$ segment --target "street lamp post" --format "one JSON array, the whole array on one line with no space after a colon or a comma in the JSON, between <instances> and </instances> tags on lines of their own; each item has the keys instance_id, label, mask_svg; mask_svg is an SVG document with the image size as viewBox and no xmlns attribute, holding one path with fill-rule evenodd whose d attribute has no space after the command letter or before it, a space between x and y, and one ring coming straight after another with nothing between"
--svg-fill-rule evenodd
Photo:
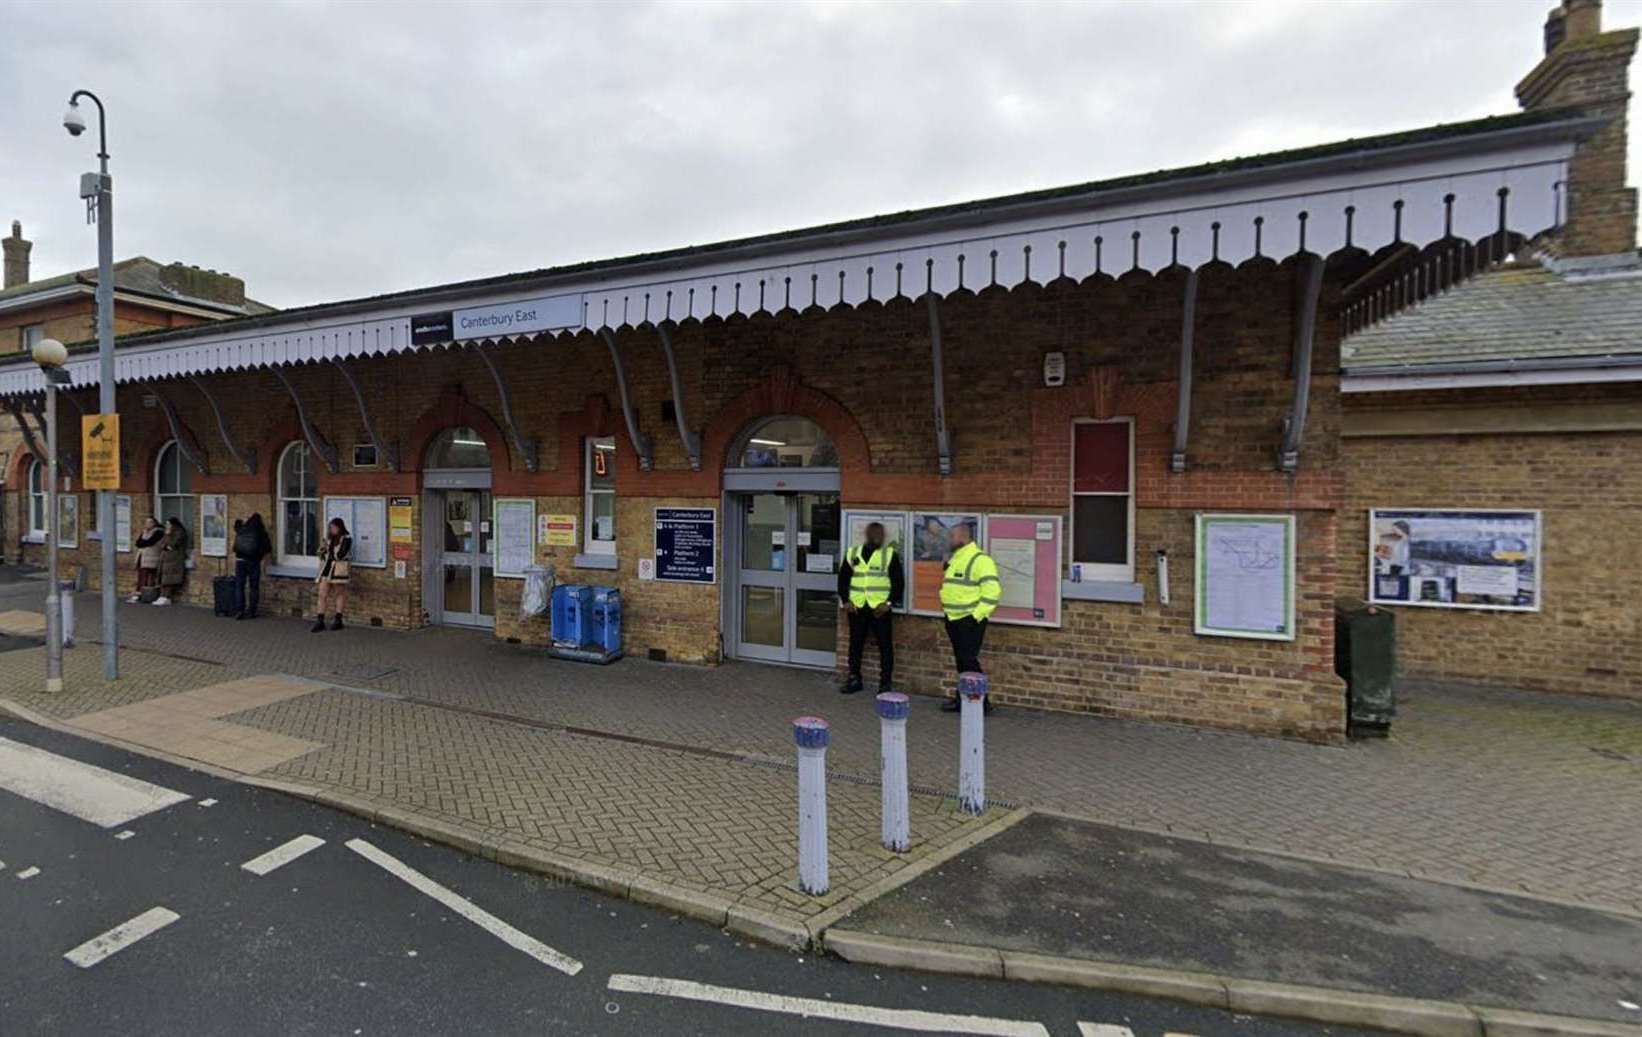
<instances>
[{"instance_id":1,"label":"street lamp post","mask_svg":"<svg viewBox=\"0 0 1642 1037\"><path fill-rule=\"evenodd\" d=\"M63 641L62 602L59 578L59 534L60 530L57 407L57 386L67 378L63 367L68 353L62 343L54 339L41 339L32 347L32 357L42 370L46 385L46 443L48 479L46 532L48 544L48 590L46 599L47 657L46 692L62 692Z\"/></svg>"},{"instance_id":2,"label":"street lamp post","mask_svg":"<svg viewBox=\"0 0 1642 1037\"><path fill-rule=\"evenodd\" d=\"M99 411L103 416L117 414L114 359L113 203L106 130L106 114L101 100L89 91L77 90L71 96L62 124L71 135L78 137L87 127L77 102L84 97L95 103L98 113L100 171L96 174L84 174L81 179L81 197L88 200L88 212L98 224L98 275L96 293L99 370ZM104 677L110 681L118 678L118 625L114 491L102 488L97 492L98 526L101 531L101 600Z\"/></svg>"}]
</instances>

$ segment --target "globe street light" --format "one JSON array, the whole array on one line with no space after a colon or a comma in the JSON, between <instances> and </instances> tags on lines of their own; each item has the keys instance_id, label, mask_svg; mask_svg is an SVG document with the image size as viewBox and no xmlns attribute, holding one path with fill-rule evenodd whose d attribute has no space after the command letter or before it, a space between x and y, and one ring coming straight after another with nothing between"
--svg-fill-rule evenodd
<instances>
[{"instance_id":1,"label":"globe street light","mask_svg":"<svg viewBox=\"0 0 1642 1037\"><path fill-rule=\"evenodd\" d=\"M97 330L99 365L99 415L105 423L118 430L114 359L114 328L113 221L112 180L109 174L105 110L100 99L87 90L76 90L71 96L62 124L70 135L78 138L88 127L79 105L80 98L88 98L98 110L100 172L82 175L80 193L87 201L88 215L98 223L98 273L96 289ZM116 552L114 491L103 487L97 491L98 527L102 532L101 599L104 676L108 681L118 678L118 621L116 589Z\"/></svg>"},{"instance_id":2,"label":"globe street light","mask_svg":"<svg viewBox=\"0 0 1642 1037\"><path fill-rule=\"evenodd\" d=\"M59 580L59 539L57 393L57 385L68 380L63 367L67 360L67 350L59 340L43 338L32 346L32 357L42 370L46 386L47 517L46 530L48 545L48 590L46 601L47 665L46 692L60 692L63 688L62 672L63 656L63 626L62 601Z\"/></svg>"}]
</instances>

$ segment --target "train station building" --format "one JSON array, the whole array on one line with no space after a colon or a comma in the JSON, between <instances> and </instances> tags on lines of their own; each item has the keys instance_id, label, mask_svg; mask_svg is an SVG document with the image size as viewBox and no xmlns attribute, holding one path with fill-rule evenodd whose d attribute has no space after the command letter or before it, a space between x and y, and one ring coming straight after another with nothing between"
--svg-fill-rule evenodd
<instances>
[{"instance_id":1,"label":"train station building","mask_svg":"<svg viewBox=\"0 0 1642 1037\"><path fill-rule=\"evenodd\" d=\"M669 251L350 300L121 338L116 364L124 457L118 529L100 532L75 472L79 412L96 410L95 349L72 350L62 441L68 496L82 498L60 542L95 581L99 536L127 541L143 516L180 517L196 540L189 601L209 602L211 576L232 572L227 525L256 511L267 517L277 548L262 591L270 612L312 614L319 529L341 514L356 533L351 620L398 629L457 624L530 645L549 641L547 619L520 615L524 567L550 565L558 581L620 588L627 655L711 666L732 661L840 669L845 634L834 589L840 558L866 521L885 521L907 562L909 614L898 620L898 685L931 695L951 686L953 664L934 602L942 530L968 521L1004 568L1005 592L984 651L999 702L1330 740L1345 734L1344 686L1335 675L1335 599L1380 589L1389 601L1451 594L1448 604L1556 601L1558 552L1589 548L1547 539L1541 580L1469 571L1444 584L1396 554L1399 518L1388 518L1386 554L1403 560L1376 571L1367 508L1548 510L1551 505L1455 490L1465 471L1397 491L1346 431L1358 409L1342 390L1342 344L1349 334L1384 334L1405 311L1537 257L1618 264L1635 258L1635 195L1624 186L1625 78L1636 31L1605 32L1572 0L1547 29L1548 56L1520 87L1522 113L1331 145ZM0 361L0 396L27 439L6 470L7 556L41 562L39 371L23 358ZM1411 653L1444 636L1453 613L1430 608ZM1634 654L1607 687L1634 695L1642 677ZM544 663L543 680L574 679L573 663ZM1635 438L1619 446L1634 482Z\"/></svg>"}]
</instances>

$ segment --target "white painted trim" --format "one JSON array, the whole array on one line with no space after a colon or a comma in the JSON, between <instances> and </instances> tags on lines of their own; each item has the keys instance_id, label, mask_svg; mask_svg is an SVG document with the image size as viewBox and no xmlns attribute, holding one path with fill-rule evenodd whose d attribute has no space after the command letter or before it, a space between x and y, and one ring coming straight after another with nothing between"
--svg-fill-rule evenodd
<instances>
[{"instance_id":1,"label":"white painted trim","mask_svg":"<svg viewBox=\"0 0 1642 1037\"><path fill-rule=\"evenodd\" d=\"M1341 393L1391 392L1496 387L1615 383L1642 381L1642 363L1632 365L1578 367L1419 374L1416 367L1407 373L1385 374L1344 374L1341 381Z\"/></svg>"},{"instance_id":2,"label":"white painted trim","mask_svg":"<svg viewBox=\"0 0 1642 1037\"><path fill-rule=\"evenodd\" d=\"M1066 550L1069 560L1062 560L1080 566L1084 582L1130 584L1135 582L1136 538L1136 421L1131 416L1105 419L1073 418L1069 429L1068 512ZM1072 556L1076 551L1075 522L1077 497L1082 496L1125 496L1114 492L1079 492L1075 490L1076 476L1076 429L1079 424L1109 424L1123 423L1128 426L1129 459L1128 464L1129 476L1127 530L1127 560L1124 564L1084 562Z\"/></svg>"}]
</instances>

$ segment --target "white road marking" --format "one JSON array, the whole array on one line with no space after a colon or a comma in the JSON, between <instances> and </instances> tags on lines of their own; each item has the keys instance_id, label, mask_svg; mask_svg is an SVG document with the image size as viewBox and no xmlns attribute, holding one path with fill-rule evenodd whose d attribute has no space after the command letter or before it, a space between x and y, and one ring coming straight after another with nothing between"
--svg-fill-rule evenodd
<instances>
[{"instance_id":1,"label":"white road marking","mask_svg":"<svg viewBox=\"0 0 1642 1037\"><path fill-rule=\"evenodd\" d=\"M208 808L217 804L218 800L211 798L205 798L198 801L198 806Z\"/></svg>"},{"instance_id":2,"label":"white road marking","mask_svg":"<svg viewBox=\"0 0 1642 1037\"><path fill-rule=\"evenodd\" d=\"M135 836L135 832L130 830L123 830L115 835L115 839L122 841L127 840Z\"/></svg>"},{"instance_id":3,"label":"white road marking","mask_svg":"<svg viewBox=\"0 0 1642 1037\"><path fill-rule=\"evenodd\" d=\"M107 829L192 798L186 794L0 737L0 788Z\"/></svg>"},{"instance_id":4,"label":"white road marking","mask_svg":"<svg viewBox=\"0 0 1642 1037\"><path fill-rule=\"evenodd\" d=\"M352 839L346 844L348 848L490 933L509 945L544 964L572 976L582 971L582 963L552 948L494 916L371 844L359 839Z\"/></svg>"},{"instance_id":5,"label":"white road marking","mask_svg":"<svg viewBox=\"0 0 1642 1037\"><path fill-rule=\"evenodd\" d=\"M1078 1024L1080 1037L1133 1037L1133 1031L1127 1026L1079 1021Z\"/></svg>"},{"instance_id":6,"label":"white road marking","mask_svg":"<svg viewBox=\"0 0 1642 1037\"><path fill-rule=\"evenodd\" d=\"M309 834L303 834L242 864L241 868L259 876L264 876L282 866L323 845L325 840Z\"/></svg>"},{"instance_id":7,"label":"white road marking","mask_svg":"<svg viewBox=\"0 0 1642 1037\"><path fill-rule=\"evenodd\" d=\"M38 867L31 866L16 873L14 877L19 880L25 880L36 876L42 872Z\"/></svg>"},{"instance_id":8,"label":"white road marking","mask_svg":"<svg viewBox=\"0 0 1642 1037\"><path fill-rule=\"evenodd\" d=\"M80 968L89 968L143 938L177 921L180 916L174 912L162 907L155 907L65 953L63 957Z\"/></svg>"},{"instance_id":9,"label":"white road marking","mask_svg":"<svg viewBox=\"0 0 1642 1037\"><path fill-rule=\"evenodd\" d=\"M608 990L700 1001L806 1017L876 1025L882 1027L925 1032L957 1033L995 1037L1049 1037L1045 1025L1036 1022L882 1007L772 994L759 991L712 985L687 980L615 973L608 982Z\"/></svg>"}]
</instances>

